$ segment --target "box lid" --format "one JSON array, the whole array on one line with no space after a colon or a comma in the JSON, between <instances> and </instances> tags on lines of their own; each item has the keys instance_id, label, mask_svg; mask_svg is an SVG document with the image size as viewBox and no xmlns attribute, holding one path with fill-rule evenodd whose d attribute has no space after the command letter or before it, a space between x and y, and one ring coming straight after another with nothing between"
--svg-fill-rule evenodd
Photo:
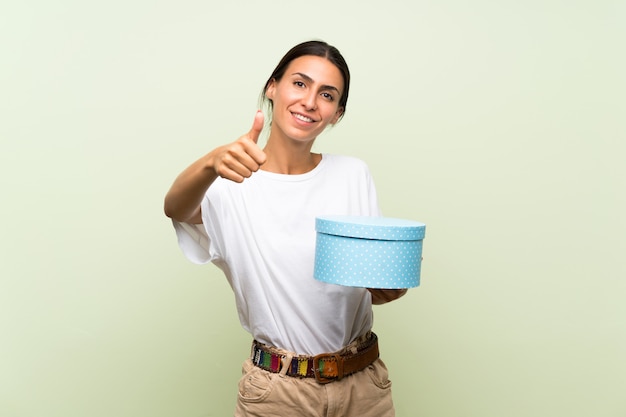
<instances>
[{"instance_id":1,"label":"box lid","mask_svg":"<svg viewBox=\"0 0 626 417\"><path fill-rule=\"evenodd\" d=\"M416 240L420 240L424 238L425 234L425 224L419 222L408 220L386 217L358 216L321 216L316 218L316 232L340 236L367 239L399 241Z\"/></svg>"}]
</instances>

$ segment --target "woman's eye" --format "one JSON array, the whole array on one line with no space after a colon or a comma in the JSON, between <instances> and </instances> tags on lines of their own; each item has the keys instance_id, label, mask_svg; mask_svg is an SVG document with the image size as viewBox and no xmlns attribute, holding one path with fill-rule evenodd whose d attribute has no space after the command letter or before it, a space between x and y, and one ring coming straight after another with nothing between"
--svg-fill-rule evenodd
<instances>
[{"instance_id":1,"label":"woman's eye","mask_svg":"<svg viewBox=\"0 0 626 417\"><path fill-rule=\"evenodd\" d=\"M333 101L334 99L335 98L331 95L333 94L327 93L322 93L322 96L326 99L330 101Z\"/></svg>"},{"instance_id":2,"label":"woman's eye","mask_svg":"<svg viewBox=\"0 0 626 417\"><path fill-rule=\"evenodd\" d=\"M295 85L298 87L303 87L306 85L301 81L295 81L294 84Z\"/></svg>"}]
</instances>

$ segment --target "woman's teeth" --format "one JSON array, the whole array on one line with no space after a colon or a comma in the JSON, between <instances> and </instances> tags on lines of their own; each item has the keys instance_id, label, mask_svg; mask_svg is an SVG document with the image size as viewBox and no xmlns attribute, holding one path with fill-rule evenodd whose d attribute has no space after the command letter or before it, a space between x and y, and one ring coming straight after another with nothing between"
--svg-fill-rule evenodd
<instances>
[{"instance_id":1,"label":"woman's teeth","mask_svg":"<svg viewBox=\"0 0 626 417\"><path fill-rule=\"evenodd\" d=\"M300 120L306 122L313 122L313 119L310 118L300 114L294 113L294 117L295 117Z\"/></svg>"}]
</instances>

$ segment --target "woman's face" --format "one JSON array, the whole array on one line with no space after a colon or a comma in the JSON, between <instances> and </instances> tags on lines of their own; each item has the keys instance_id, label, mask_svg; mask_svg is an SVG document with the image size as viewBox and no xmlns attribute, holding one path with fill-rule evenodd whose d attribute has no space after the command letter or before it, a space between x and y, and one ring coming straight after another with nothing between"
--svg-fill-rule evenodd
<instances>
[{"instance_id":1,"label":"woman's face","mask_svg":"<svg viewBox=\"0 0 626 417\"><path fill-rule=\"evenodd\" d=\"M343 78L338 68L325 58L307 55L295 59L290 63L280 81L272 80L266 91L266 96L273 102L273 119L272 134L280 133L290 139L301 141L310 141L314 139L329 125L337 122L344 109L339 107L339 100L344 84Z\"/></svg>"}]
</instances>

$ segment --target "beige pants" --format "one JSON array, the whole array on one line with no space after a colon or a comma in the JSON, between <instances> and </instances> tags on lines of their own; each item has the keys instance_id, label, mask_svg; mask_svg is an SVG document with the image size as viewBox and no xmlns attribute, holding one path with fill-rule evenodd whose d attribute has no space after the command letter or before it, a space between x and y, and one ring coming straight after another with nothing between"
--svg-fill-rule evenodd
<instances>
[{"instance_id":1,"label":"beige pants","mask_svg":"<svg viewBox=\"0 0 626 417\"><path fill-rule=\"evenodd\" d=\"M387 369L383 362L379 359L364 370L327 384L320 384L313 378L297 378L268 372L253 365L249 358L243 365L243 375L239 382L239 393L234 417L279 417L286 416L293 417L391 417L395 416L391 393L391 381L389 381Z\"/></svg>"}]
</instances>

